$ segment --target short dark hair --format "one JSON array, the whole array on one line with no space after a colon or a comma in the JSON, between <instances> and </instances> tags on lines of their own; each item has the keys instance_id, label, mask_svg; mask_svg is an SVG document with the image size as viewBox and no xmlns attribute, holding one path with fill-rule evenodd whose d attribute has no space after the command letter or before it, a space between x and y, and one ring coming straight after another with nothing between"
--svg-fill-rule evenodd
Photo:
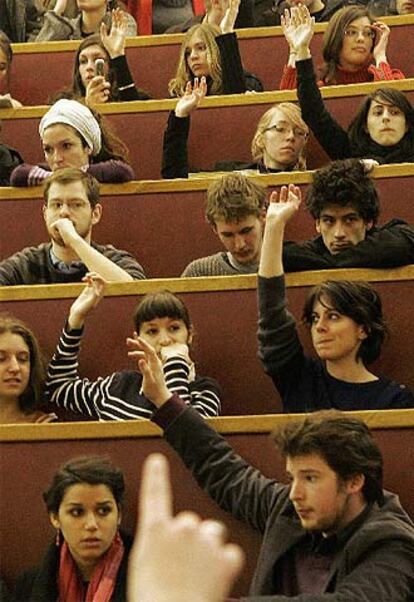
<instances>
[{"instance_id":1,"label":"short dark hair","mask_svg":"<svg viewBox=\"0 0 414 602\"><path fill-rule=\"evenodd\" d=\"M7 313L2 313L0 316L0 335L7 333L19 335L24 341L29 348L30 356L30 374L28 386L19 399L19 406L22 411L29 414L42 400L45 378L45 361L36 337L32 330L23 322L17 318Z\"/></svg>"},{"instance_id":2,"label":"short dark hair","mask_svg":"<svg viewBox=\"0 0 414 602\"><path fill-rule=\"evenodd\" d=\"M371 221L375 224L378 218L380 207L378 195L373 180L366 172L362 161L355 159L348 159L335 161L315 172L311 185L308 189L306 197L306 207L315 219L319 219L322 210L329 205L337 205L343 207L351 205L365 222Z\"/></svg>"},{"instance_id":3,"label":"short dark hair","mask_svg":"<svg viewBox=\"0 0 414 602\"><path fill-rule=\"evenodd\" d=\"M217 220L232 221L238 221L252 215L258 217L266 210L266 188L258 184L251 179L242 174L236 173L231 173L225 175L214 182L210 185L207 192L206 213L206 217L209 223L214 227Z\"/></svg>"},{"instance_id":4,"label":"short dark hair","mask_svg":"<svg viewBox=\"0 0 414 602\"><path fill-rule=\"evenodd\" d=\"M311 326L315 302L319 301L322 305L327 302L339 313L352 319L357 324L364 327L367 337L360 345L357 356L365 364L370 364L379 357L383 342L388 332L382 312L382 305L380 296L369 283L343 280L327 280L312 289L305 303L303 311L303 321Z\"/></svg>"},{"instance_id":5,"label":"short dark hair","mask_svg":"<svg viewBox=\"0 0 414 602\"><path fill-rule=\"evenodd\" d=\"M399 143L402 153L406 156L406 160L410 160L414 153L414 109L403 92L397 89L383 87L376 90L365 97L356 115L348 128L348 133L351 145L355 148L355 156L367 157L372 156L372 140L367 129L367 119L369 110L373 101L388 103L397 107L403 112L406 120L407 127L407 131Z\"/></svg>"},{"instance_id":6,"label":"short dark hair","mask_svg":"<svg viewBox=\"0 0 414 602\"><path fill-rule=\"evenodd\" d=\"M348 416L336 410L326 410L312 413L300 419L295 419L284 424L277 429L273 436L277 447L284 458L312 454L320 455L343 482L355 476L362 474L366 478L362 490L367 502L383 502L383 460L382 455L367 425L360 419Z\"/></svg>"},{"instance_id":7,"label":"short dark hair","mask_svg":"<svg viewBox=\"0 0 414 602\"><path fill-rule=\"evenodd\" d=\"M88 173L76 168L62 168L51 173L51 174L45 181L43 185L43 196L45 205L47 206L50 187L54 183L59 183L65 185L75 182L81 181L85 190L90 204L93 209L100 200L99 183L93 176Z\"/></svg>"},{"instance_id":8,"label":"short dark hair","mask_svg":"<svg viewBox=\"0 0 414 602\"><path fill-rule=\"evenodd\" d=\"M135 328L138 334L143 322L151 321L156 318L170 317L171 318L183 320L188 330L191 331L191 323L188 310L183 301L168 290L161 290L146 294L136 308L134 315L134 320Z\"/></svg>"},{"instance_id":9,"label":"short dark hair","mask_svg":"<svg viewBox=\"0 0 414 602\"><path fill-rule=\"evenodd\" d=\"M86 483L90 485L106 485L111 491L119 509L121 510L125 488L124 476L121 470L115 466L107 456L84 456L71 459L61 466L55 474L49 487L42 495L49 513L57 514L66 491L71 486L77 484Z\"/></svg>"}]
</instances>

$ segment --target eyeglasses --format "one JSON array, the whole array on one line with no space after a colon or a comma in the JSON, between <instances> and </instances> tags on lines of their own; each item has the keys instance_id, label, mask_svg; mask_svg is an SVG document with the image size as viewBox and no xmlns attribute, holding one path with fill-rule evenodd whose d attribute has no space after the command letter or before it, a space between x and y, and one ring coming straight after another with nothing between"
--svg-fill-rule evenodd
<instances>
[{"instance_id":1,"label":"eyeglasses","mask_svg":"<svg viewBox=\"0 0 414 602\"><path fill-rule=\"evenodd\" d=\"M271 131L273 131L278 134L282 136L286 135L290 132L292 132L295 138L300 138L304 139L307 137L307 133L302 130L298 128L293 128L280 125L274 125L265 129L264 132Z\"/></svg>"},{"instance_id":2,"label":"eyeglasses","mask_svg":"<svg viewBox=\"0 0 414 602\"><path fill-rule=\"evenodd\" d=\"M364 38L370 39L374 39L376 35L375 31L369 28L363 29L359 29L352 27L348 27L348 28L344 30L344 35L348 37L355 38L357 38L361 33Z\"/></svg>"}]
</instances>

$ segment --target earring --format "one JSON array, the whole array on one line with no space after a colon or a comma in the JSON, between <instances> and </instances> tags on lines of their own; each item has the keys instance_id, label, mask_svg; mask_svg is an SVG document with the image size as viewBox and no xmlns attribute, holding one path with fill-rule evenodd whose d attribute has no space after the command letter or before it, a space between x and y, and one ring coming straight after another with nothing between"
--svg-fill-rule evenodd
<instances>
[{"instance_id":1,"label":"earring","mask_svg":"<svg viewBox=\"0 0 414 602\"><path fill-rule=\"evenodd\" d=\"M55 542L55 544L58 548L60 545L60 530L59 527L56 531Z\"/></svg>"}]
</instances>

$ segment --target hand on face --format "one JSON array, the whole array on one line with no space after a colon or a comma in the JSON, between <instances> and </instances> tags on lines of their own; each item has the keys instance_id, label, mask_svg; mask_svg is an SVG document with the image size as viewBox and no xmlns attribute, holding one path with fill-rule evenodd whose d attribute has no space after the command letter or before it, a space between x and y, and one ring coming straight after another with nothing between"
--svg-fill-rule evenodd
<instances>
[{"instance_id":1,"label":"hand on face","mask_svg":"<svg viewBox=\"0 0 414 602\"><path fill-rule=\"evenodd\" d=\"M160 350L158 354L163 364L171 357L181 357L185 359L187 363L191 363L188 345L183 343L174 342L168 345L161 346Z\"/></svg>"},{"instance_id":2,"label":"hand on face","mask_svg":"<svg viewBox=\"0 0 414 602\"><path fill-rule=\"evenodd\" d=\"M277 192L273 191L269 200L269 205L266 216L266 223L271 222L287 223L298 210L300 206L302 198L301 193L301 189L297 186L290 184L289 187L285 186L282 186L279 197Z\"/></svg>"},{"instance_id":3,"label":"hand on face","mask_svg":"<svg viewBox=\"0 0 414 602\"><path fill-rule=\"evenodd\" d=\"M191 82L187 83L184 95L179 99L175 108L175 116L182 118L189 116L198 106L207 93L207 86L206 79L203 75L200 80L196 77L192 86Z\"/></svg>"},{"instance_id":4,"label":"hand on face","mask_svg":"<svg viewBox=\"0 0 414 602\"><path fill-rule=\"evenodd\" d=\"M70 247L74 240L79 238L79 234L78 234L72 221L68 218L60 218L50 224L50 232L53 239L61 246Z\"/></svg>"},{"instance_id":5,"label":"hand on face","mask_svg":"<svg viewBox=\"0 0 414 602\"><path fill-rule=\"evenodd\" d=\"M130 555L128 574L128 601L136 602L193 602L195 590L197 594L197 599L211 602L225 599L235 578L242 568L243 560L242 550L237 546L225 543L225 528L220 522L210 520L202 521L195 513L183 512L173 518L172 511L173 501L167 461L163 455L153 453L145 461L141 482L139 505L139 518L134 544Z\"/></svg>"},{"instance_id":6,"label":"hand on face","mask_svg":"<svg viewBox=\"0 0 414 602\"><path fill-rule=\"evenodd\" d=\"M375 30L376 34L376 38L374 47L372 52L373 56L377 63L386 62L387 58L386 54L390 33L390 28L384 23L378 21L373 23L371 27Z\"/></svg>"}]
</instances>

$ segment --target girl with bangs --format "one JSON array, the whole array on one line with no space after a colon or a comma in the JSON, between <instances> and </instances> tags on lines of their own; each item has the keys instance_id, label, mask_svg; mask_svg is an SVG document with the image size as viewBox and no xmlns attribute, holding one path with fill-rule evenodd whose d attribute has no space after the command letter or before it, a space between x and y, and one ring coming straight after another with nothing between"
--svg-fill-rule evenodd
<instances>
[{"instance_id":1,"label":"girl with bangs","mask_svg":"<svg viewBox=\"0 0 414 602\"><path fill-rule=\"evenodd\" d=\"M404 73L398 69L392 69L387 60L387 50L390 33L390 28L384 23L375 20L366 8L361 6L348 6L341 9L332 16L323 37L323 64L319 70L318 86L362 83L376 81L386 81L406 78ZM279 89L293 89L297 87L296 61L298 60L298 46L306 39L308 52L310 57L309 44L314 32L314 20L311 16L306 6L292 7L290 12L286 10L282 22L283 31L289 46L289 60L284 70ZM306 23L303 21L306 14Z\"/></svg>"},{"instance_id":2,"label":"girl with bangs","mask_svg":"<svg viewBox=\"0 0 414 602\"><path fill-rule=\"evenodd\" d=\"M151 417L155 407L142 393L142 376L137 370L126 370L92 381L78 376L78 360L85 319L103 298L106 283L97 273L90 273L85 277L86 287L71 306L68 318L56 350L48 368L46 390L51 402L70 410L102 420L126 420ZM147 294L138 305L134 317L135 330L132 337L127 340L127 345L133 348L133 341L139 337L148 342L156 351L163 365L164 376L171 392L176 393L205 417L216 416L220 413L220 392L218 384L211 378L198 376L191 355L191 345L193 338L193 329L187 308L180 299L167 290ZM132 350L128 355L135 357Z\"/></svg>"}]
</instances>

